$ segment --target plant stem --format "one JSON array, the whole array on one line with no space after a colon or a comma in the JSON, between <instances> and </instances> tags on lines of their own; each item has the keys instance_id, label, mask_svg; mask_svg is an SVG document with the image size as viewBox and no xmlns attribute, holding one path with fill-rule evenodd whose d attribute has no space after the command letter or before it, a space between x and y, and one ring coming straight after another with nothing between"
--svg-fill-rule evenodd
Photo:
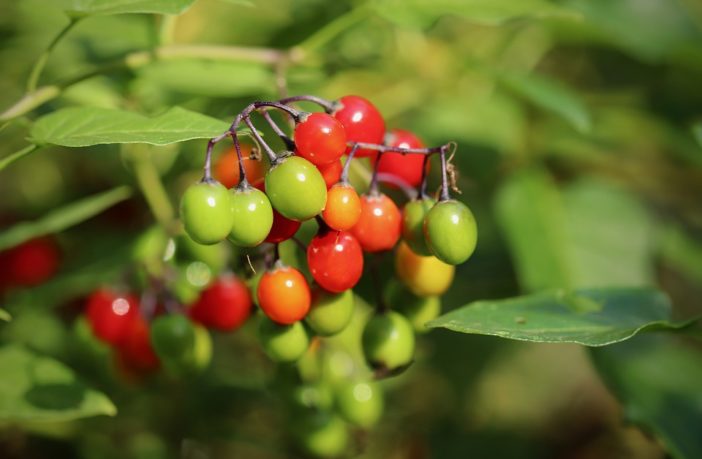
<instances>
[{"instance_id":1,"label":"plant stem","mask_svg":"<svg viewBox=\"0 0 702 459\"><path fill-rule=\"evenodd\" d=\"M349 28L362 20L372 12L368 2L339 16L319 29L296 46L295 48L300 49L306 52L316 51L321 47Z\"/></svg>"},{"instance_id":2,"label":"plant stem","mask_svg":"<svg viewBox=\"0 0 702 459\"><path fill-rule=\"evenodd\" d=\"M343 167L339 182L343 184L349 184L349 172L352 160L354 159L356 153L359 148L359 146L355 144L352 147L348 155L346 162Z\"/></svg>"},{"instance_id":3,"label":"plant stem","mask_svg":"<svg viewBox=\"0 0 702 459\"><path fill-rule=\"evenodd\" d=\"M332 113L336 108L335 104L331 101L316 96L308 95L299 95L285 98L280 100L279 103L287 105L287 104L295 102L310 102L318 105L325 109L326 113Z\"/></svg>"},{"instance_id":4,"label":"plant stem","mask_svg":"<svg viewBox=\"0 0 702 459\"><path fill-rule=\"evenodd\" d=\"M407 148L361 142L346 142L349 147L356 145L360 148L374 150L380 153L393 152L403 154L420 154L429 155L442 152L446 148L448 147L448 144L436 147L424 148Z\"/></svg>"},{"instance_id":5,"label":"plant stem","mask_svg":"<svg viewBox=\"0 0 702 459\"><path fill-rule=\"evenodd\" d=\"M27 81L26 92L29 93L36 90L39 79L51 53L55 47L68 32L79 22L80 18L72 17L67 25L62 29L58 33L49 44L44 52L39 57L33 66Z\"/></svg>"},{"instance_id":6,"label":"plant stem","mask_svg":"<svg viewBox=\"0 0 702 459\"><path fill-rule=\"evenodd\" d=\"M293 140L284 132L272 118L268 110L260 110L259 112L264 118L268 123L273 130L285 144L287 149L291 151L295 151L295 144Z\"/></svg>"},{"instance_id":7,"label":"plant stem","mask_svg":"<svg viewBox=\"0 0 702 459\"><path fill-rule=\"evenodd\" d=\"M428 197L427 192L428 180L428 176L427 171L430 159L430 155L426 155L424 159L422 167L422 177L418 191L418 198L421 199Z\"/></svg>"},{"instance_id":8,"label":"plant stem","mask_svg":"<svg viewBox=\"0 0 702 459\"><path fill-rule=\"evenodd\" d=\"M449 186L448 176L447 171L447 163L445 149L442 147L440 154L441 162L442 185L441 190L441 194L440 201L445 201L450 199Z\"/></svg>"},{"instance_id":9,"label":"plant stem","mask_svg":"<svg viewBox=\"0 0 702 459\"><path fill-rule=\"evenodd\" d=\"M257 142L265 151L272 165L274 165L277 161L277 156L271 148L263 139L257 131L251 120L249 116L244 117L244 121L247 125L251 131L254 138Z\"/></svg>"},{"instance_id":10,"label":"plant stem","mask_svg":"<svg viewBox=\"0 0 702 459\"><path fill-rule=\"evenodd\" d=\"M156 168L148 155L138 157L132 156L136 178L140 188L155 218L163 227L168 233L172 234L176 231L174 210Z\"/></svg>"},{"instance_id":11,"label":"plant stem","mask_svg":"<svg viewBox=\"0 0 702 459\"><path fill-rule=\"evenodd\" d=\"M6 156L0 159L0 170L2 170L10 164L19 159L41 148L40 146L32 144L27 146L24 148L16 152Z\"/></svg>"}]
</instances>

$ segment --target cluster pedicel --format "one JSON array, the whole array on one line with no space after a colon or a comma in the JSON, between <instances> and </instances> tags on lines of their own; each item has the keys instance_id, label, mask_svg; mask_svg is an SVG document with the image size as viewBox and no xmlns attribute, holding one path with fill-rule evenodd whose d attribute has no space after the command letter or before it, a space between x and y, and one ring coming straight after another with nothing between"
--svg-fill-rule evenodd
<instances>
[{"instance_id":1,"label":"cluster pedicel","mask_svg":"<svg viewBox=\"0 0 702 459\"><path fill-rule=\"evenodd\" d=\"M290 97L276 102L255 102L244 108L226 132L208 142L202 179L185 190L181 200L180 214L185 233L176 239L178 247L199 259L181 275L200 283L198 288L169 288L166 279L158 301L103 287L88 298L87 319L95 337L115 348L118 363L142 374L160 368L179 376L203 370L209 361L213 345L208 331L232 332L251 319L258 320L258 337L263 351L275 362L288 363L315 357L323 368L327 338L351 328L352 323L364 320L359 336L367 365L335 381L322 379L313 383L333 401L302 402L315 412L297 422L300 447L314 456L338 455L349 441L345 423L367 429L379 422L384 404L381 386L371 381L403 372L414 361L415 335L426 331L425 324L441 312L441 296L452 284L456 264L464 263L476 249L477 224L468 206L450 197L448 157L455 144L427 147L412 132L396 129L386 132L385 120L375 106L365 98L349 95L332 102L313 96ZM352 290L366 273L377 281L377 258L394 249L395 279L383 289L375 282L378 295L374 311L362 320L354 311L356 301ZM360 190L349 182L350 165L361 160L374 166L369 188ZM277 154L261 136L252 122L253 114L262 116L284 145ZM291 238L306 254L295 267L286 265L279 255L279 244ZM441 191L432 197L427 192L431 157L440 159ZM307 246L294 237L302 222L315 218L318 230ZM224 250L243 251L238 276L224 267L228 264L218 256ZM213 147L225 139L232 139L233 147L219 157L212 176ZM295 125L290 134L277 125L269 111L278 110ZM318 105L323 111L308 113L295 108L299 101ZM238 131L247 125L254 144L240 142ZM409 198L401 207L393 198L401 189ZM265 265L247 281L243 280L249 267ZM256 304L262 313L254 314Z\"/></svg>"}]
</instances>

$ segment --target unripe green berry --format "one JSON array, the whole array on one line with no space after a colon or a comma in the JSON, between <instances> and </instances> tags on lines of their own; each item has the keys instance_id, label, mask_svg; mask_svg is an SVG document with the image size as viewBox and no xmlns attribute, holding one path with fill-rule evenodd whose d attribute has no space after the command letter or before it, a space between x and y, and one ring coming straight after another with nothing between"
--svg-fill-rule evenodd
<instances>
[{"instance_id":1,"label":"unripe green berry","mask_svg":"<svg viewBox=\"0 0 702 459\"><path fill-rule=\"evenodd\" d=\"M424 225L424 230L427 243L434 255L440 260L448 264L456 265L462 263L468 259L475 249L477 241L477 226L474 216L466 205L455 200L448 200L437 203L427 214Z\"/></svg>"},{"instance_id":2,"label":"unripe green berry","mask_svg":"<svg viewBox=\"0 0 702 459\"><path fill-rule=\"evenodd\" d=\"M366 360L371 367L379 369L393 370L410 364L413 358L415 345L415 336L412 326L404 316L394 311L389 311L375 314L366 325L362 337L363 350Z\"/></svg>"},{"instance_id":3,"label":"unripe green berry","mask_svg":"<svg viewBox=\"0 0 702 459\"><path fill-rule=\"evenodd\" d=\"M319 170L310 162L303 158L296 156L291 156L283 159L269 170L265 178L266 192L274 208L284 216L290 219L300 221L309 219L321 213L326 203L326 184Z\"/></svg>"},{"instance_id":4,"label":"unripe green berry","mask_svg":"<svg viewBox=\"0 0 702 459\"><path fill-rule=\"evenodd\" d=\"M305 319L314 332L322 336L329 336L334 335L344 330L351 320L354 308L354 297L351 289L336 294L324 291L320 288L316 288L313 292L311 309Z\"/></svg>"},{"instance_id":5,"label":"unripe green berry","mask_svg":"<svg viewBox=\"0 0 702 459\"><path fill-rule=\"evenodd\" d=\"M354 425L367 429L374 426L382 416L384 404L382 390L376 383L370 382L355 382L344 384L337 388L336 395L336 404L339 414L348 422Z\"/></svg>"},{"instance_id":6,"label":"unripe green berry","mask_svg":"<svg viewBox=\"0 0 702 459\"><path fill-rule=\"evenodd\" d=\"M259 245L266 237L270 231L273 223L273 211L269 200L265 193L257 189L250 186L244 186L232 190L231 197L231 210L233 217L233 224L228 237L231 242L240 247L253 247Z\"/></svg>"},{"instance_id":7,"label":"unripe green berry","mask_svg":"<svg viewBox=\"0 0 702 459\"><path fill-rule=\"evenodd\" d=\"M425 241L424 228L424 221L427 214L436 203L435 199L429 198L411 200L407 203L403 209L402 216L403 216L402 233L403 239L416 254L424 256L432 255L430 250Z\"/></svg>"},{"instance_id":8,"label":"unripe green berry","mask_svg":"<svg viewBox=\"0 0 702 459\"><path fill-rule=\"evenodd\" d=\"M180 213L186 232L196 242L207 245L219 242L226 238L232 228L233 218L228 190L219 182L211 180L191 185L185 192L181 200Z\"/></svg>"},{"instance_id":9,"label":"unripe green berry","mask_svg":"<svg viewBox=\"0 0 702 459\"><path fill-rule=\"evenodd\" d=\"M266 317L262 317L259 326L259 338L263 348L267 355L273 360L279 362L294 362L300 359L304 355L308 348L309 344L309 338L305 329L301 322L296 322L290 325L283 325L275 323Z\"/></svg>"}]
</instances>

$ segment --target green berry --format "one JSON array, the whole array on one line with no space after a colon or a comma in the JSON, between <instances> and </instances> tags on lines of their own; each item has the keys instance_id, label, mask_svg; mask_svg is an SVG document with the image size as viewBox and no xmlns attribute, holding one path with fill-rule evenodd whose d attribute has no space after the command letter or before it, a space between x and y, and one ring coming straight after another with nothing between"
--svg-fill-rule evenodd
<instances>
[{"instance_id":1,"label":"green berry","mask_svg":"<svg viewBox=\"0 0 702 459\"><path fill-rule=\"evenodd\" d=\"M322 412L315 412L296 420L295 427L296 436L299 444L304 451L312 456L321 458L334 457L338 456L345 452L348 444L348 433L344 422L338 417Z\"/></svg>"},{"instance_id":2,"label":"green berry","mask_svg":"<svg viewBox=\"0 0 702 459\"><path fill-rule=\"evenodd\" d=\"M441 201L433 207L427 215L424 224L424 231L427 242L433 254L440 260L448 264L456 265L462 263L468 259L475 249L477 241L477 226L473 215L467 206L455 200Z\"/></svg>"},{"instance_id":3,"label":"green berry","mask_svg":"<svg viewBox=\"0 0 702 459\"><path fill-rule=\"evenodd\" d=\"M402 237L409 246L416 254L424 256L432 255L430 250L425 241L424 228L424 221L427 214L436 203L435 199L429 198L423 198L410 201L405 206L403 210Z\"/></svg>"},{"instance_id":4,"label":"green berry","mask_svg":"<svg viewBox=\"0 0 702 459\"><path fill-rule=\"evenodd\" d=\"M333 405L334 395L330 385L323 383L311 383L296 386L293 390L292 395L292 406L299 413L306 413L309 409L327 410L331 409Z\"/></svg>"},{"instance_id":5,"label":"green berry","mask_svg":"<svg viewBox=\"0 0 702 459\"><path fill-rule=\"evenodd\" d=\"M232 228L233 220L231 209L229 191L219 182L212 180L191 185L185 192L181 200L180 213L186 231L193 240L201 244L214 244L226 238Z\"/></svg>"},{"instance_id":6,"label":"green berry","mask_svg":"<svg viewBox=\"0 0 702 459\"><path fill-rule=\"evenodd\" d=\"M352 383L347 383L337 388L336 397L337 408L340 415L348 422L354 425L367 429L374 426L379 420L383 412L384 403L382 390L376 383L370 382L356 382Z\"/></svg>"},{"instance_id":7,"label":"green berry","mask_svg":"<svg viewBox=\"0 0 702 459\"><path fill-rule=\"evenodd\" d=\"M314 332L322 336L329 336L334 335L344 330L351 320L354 308L354 297L351 289L336 294L324 291L320 288L316 288L313 292L311 308L306 318L308 324Z\"/></svg>"},{"instance_id":8,"label":"green berry","mask_svg":"<svg viewBox=\"0 0 702 459\"><path fill-rule=\"evenodd\" d=\"M270 169L265 178L265 185L266 191L274 208L284 216L290 219L300 221L309 219L317 215L323 210L326 203L326 184L319 170L311 163L305 159L297 156L286 157Z\"/></svg>"},{"instance_id":9,"label":"green berry","mask_svg":"<svg viewBox=\"0 0 702 459\"><path fill-rule=\"evenodd\" d=\"M198 243L186 234L177 237L175 241L176 247L176 258L178 262L188 263L194 261L199 261L205 263L211 270L215 274L220 273L227 265L231 250L231 244L224 241L220 243L211 245L205 245Z\"/></svg>"},{"instance_id":10,"label":"green berry","mask_svg":"<svg viewBox=\"0 0 702 459\"><path fill-rule=\"evenodd\" d=\"M259 338L263 348L267 355L273 360L279 362L294 362L300 359L305 353L309 345L309 339L306 331L302 323L296 322L290 325L284 325L278 324L263 316L259 326Z\"/></svg>"},{"instance_id":11,"label":"green berry","mask_svg":"<svg viewBox=\"0 0 702 459\"><path fill-rule=\"evenodd\" d=\"M199 372L208 367L212 359L212 339L210 333L204 326L197 324L193 324L194 330L194 342L192 347L187 356L187 364L188 370L195 372Z\"/></svg>"},{"instance_id":12,"label":"green berry","mask_svg":"<svg viewBox=\"0 0 702 459\"><path fill-rule=\"evenodd\" d=\"M167 361L184 362L194 346L195 340L195 331L192 323L186 316L179 314L168 314L157 317L151 324L150 333L151 342L156 353L162 360Z\"/></svg>"},{"instance_id":13,"label":"green berry","mask_svg":"<svg viewBox=\"0 0 702 459\"><path fill-rule=\"evenodd\" d=\"M229 240L240 247L253 247L259 245L267 236L271 229L273 222L273 211L269 200L265 193L257 189L250 186L235 188L231 194L231 210L234 220L229 236Z\"/></svg>"},{"instance_id":14,"label":"green berry","mask_svg":"<svg viewBox=\"0 0 702 459\"><path fill-rule=\"evenodd\" d=\"M415 295L399 283L394 282L389 284L386 290L386 300L391 307L405 316L410 321L416 333L425 333L429 331L425 324L434 319L441 313L441 302L440 297L436 296L420 297Z\"/></svg>"},{"instance_id":15,"label":"green berry","mask_svg":"<svg viewBox=\"0 0 702 459\"><path fill-rule=\"evenodd\" d=\"M372 368L393 370L410 364L413 358L415 345L415 338L412 326L404 316L394 311L375 314L366 325L362 337L363 350L366 360Z\"/></svg>"}]
</instances>

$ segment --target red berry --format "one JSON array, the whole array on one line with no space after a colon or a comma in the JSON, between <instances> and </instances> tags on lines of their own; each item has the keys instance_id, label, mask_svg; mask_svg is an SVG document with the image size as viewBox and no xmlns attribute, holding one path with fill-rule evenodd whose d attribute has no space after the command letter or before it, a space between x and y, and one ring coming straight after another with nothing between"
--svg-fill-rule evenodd
<instances>
[{"instance_id":1,"label":"red berry","mask_svg":"<svg viewBox=\"0 0 702 459\"><path fill-rule=\"evenodd\" d=\"M38 238L26 242L0 254L0 264L2 264L2 275L7 286L21 286L25 287L34 286L43 283L54 275L58 269L60 252L56 244L51 238Z\"/></svg>"},{"instance_id":2,"label":"red berry","mask_svg":"<svg viewBox=\"0 0 702 459\"><path fill-rule=\"evenodd\" d=\"M304 318L309 310L311 302L311 293L305 277L296 269L285 266L278 266L272 270L265 272L260 279L257 290L258 303L265 314L274 322L287 325L294 323Z\"/></svg>"},{"instance_id":3,"label":"red berry","mask_svg":"<svg viewBox=\"0 0 702 459\"><path fill-rule=\"evenodd\" d=\"M189 314L192 319L209 328L225 331L231 331L243 325L250 315L252 310L252 300L251 295L245 283L233 275L221 277L201 293L200 298L189 310Z\"/></svg>"},{"instance_id":4,"label":"red berry","mask_svg":"<svg viewBox=\"0 0 702 459\"><path fill-rule=\"evenodd\" d=\"M89 323L93 332L96 337L105 342L113 345L117 345L123 341L131 326L131 322L138 313L138 299L132 295L122 295L107 289L103 288L94 292L87 300L86 313Z\"/></svg>"},{"instance_id":5,"label":"red berry","mask_svg":"<svg viewBox=\"0 0 702 459\"><path fill-rule=\"evenodd\" d=\"M315 281L325 290L336 293L342 292L356 285L360 278L363 270L363 254L360 244L352 234L347 232L327 230L323 231L312 239L307 250L307 260L310 271Z\"/></svg>"},{"instance_id":6,"label":"red berry","mask_svg":"<svg viewBox=\"0 0 702 459\"><path fill-rule=\"evenodd\" d=\"M340 159L346 149L346 135L343 127L340 122L330 115L323 113L313 113L308 115L303 121L299 122L295 128L294 135L294 140L297 153L304 158L316 165L322 165L331 163Z\"/></svg>"},{"instance_id":7,"label":"red berry","mask_svg":"<svg viewBox=\"0 0 702 459\"><path fill-rule=\"evenodd\" d=\"M381 154L378 166L378 172L393 175L409 186L414 187L418 186L421 182L422 178L422 169L424 162L425 155L419 154L403 154L395 152ZM424 148L424 145L419 138L409 131L396 129L389 133L387 137L387 144L392 147L411 148ZM389 187L397 187L388 182Z\"/></svg>"},{"instance_id":8,"label":"red berry","mask_svg":"<svg viewBox=\"0 0 702 459\"><path fill-rule=\"evenodd\" d=\"M122 341L117 348L119 362L126 370L140 374L147 373L156 370L160 365L159 360L151 344L148 322L138 313L132 316L125 331L125 335Z\"/></svg>"},{"instance_id":9,"label":"red berry","mask_svg":"<svg viewBox=\"0 0 702 459\"><path fill-rule=\"evenodd\" d=\"M359 96L348 95L341 98L338 102L341 107L334 112L334 117L343 125L346 132L347 141L372 143L377 144L382 144L385 133L385 124L382 116L375 106L368 100ZM367 149L360 149L356 152L355 156L359 157L370 156L375 156L376 151Z\"/></svg>"},{"instance_id":10,"label":"red berry","mask_svg":"<svg viewBox=\"0 0 702 459\"><path fill-rule=\"evenodd\" d=\"M402 219L400 211L392 200L387 196L383 194L377 194L375 195L363 195L361 198L361 214L359 220L352 229L353 234L361 245L364 251L371 252L375 252L392 249L397 242L401 233Z\"/></svg>"},{"instance_id":11,"label":"red berry","mask_svg":"<svg viewBox=\"0 0 702 459\"><path fill-rule=\"evenodd\" d=\"M317 166L325 182L328 189L335 185L335 184L339 182L343 169L343 163L339 160L325 165Z\"/></svg>"},{"instance_id":12,"label":"red berry","mask_svg":"<svg viewBox=\"0 0 702 459\"><path fill-rule=\"evenodd\" d=\"M275 209L273 209L273 221L271 229L268 235L263 242L276 243L282 242L289 239L295 235L301 225L301 222L286 218ZM265 193L265 181L261 180L254 184L254 186Z\"/></svg>"}]
</instances>

